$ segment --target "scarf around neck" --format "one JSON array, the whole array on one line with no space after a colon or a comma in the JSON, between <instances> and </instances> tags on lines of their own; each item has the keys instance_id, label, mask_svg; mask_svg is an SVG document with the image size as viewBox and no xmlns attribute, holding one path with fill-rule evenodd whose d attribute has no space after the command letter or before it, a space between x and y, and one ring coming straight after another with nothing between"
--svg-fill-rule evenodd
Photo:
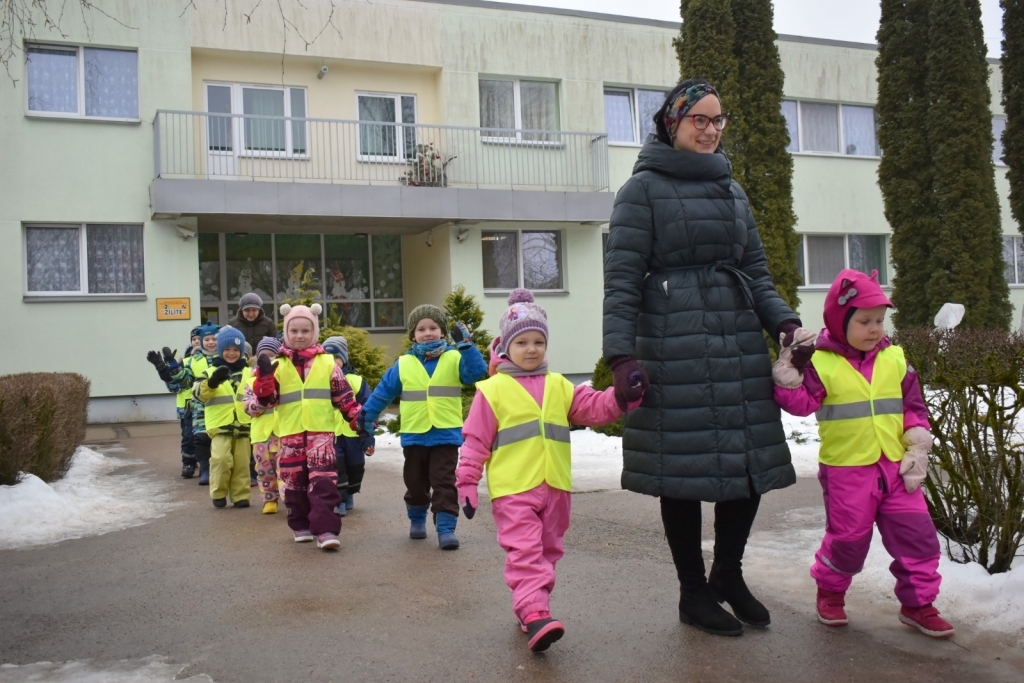
<instances>
[{"instance_id":1,"label":"scarf around neck","mask_svg":"<svg viewBox=\"0 0 1024 683\"><path fill-rule=\"evenodd\" d=\"M517 365L505 356L501 356L496 366L496 371L514 377L524 377L542 375L548 374L548 362L546 359L534 370L528 371Z\"/></svg>"},{"instance_id":2,"label":"scarf around neck","mask_svg":"<svg viewBox=\"0 0 1024 683\"><path fill-rule=\"evenodd\" d=\"M447 343L444 339L423 343L413 342L410 352L422 361L433 360L438 358L449 349Z\"/></svg>"}]
</instances>

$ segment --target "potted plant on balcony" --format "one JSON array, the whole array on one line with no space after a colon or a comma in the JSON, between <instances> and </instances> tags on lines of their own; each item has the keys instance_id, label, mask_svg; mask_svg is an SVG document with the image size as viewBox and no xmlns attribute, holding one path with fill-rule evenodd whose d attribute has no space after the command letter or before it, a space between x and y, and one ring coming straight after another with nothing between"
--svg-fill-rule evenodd
<instances>
[{"instance_id":1,"label":"potted plant on balcony","mask_svg":"<svg viewBox=\"0 0 1024 683\"><path fill-rule=\"evenodd\" d=\"M416 144L416 154L407 161L409 169L398 179L402 184L410 186L433 187L446 187L448 181L446 169L448 164L455 159L457 155L446 156L439 151L433 142L422 144Z\"/></svg>"}]
</instances>

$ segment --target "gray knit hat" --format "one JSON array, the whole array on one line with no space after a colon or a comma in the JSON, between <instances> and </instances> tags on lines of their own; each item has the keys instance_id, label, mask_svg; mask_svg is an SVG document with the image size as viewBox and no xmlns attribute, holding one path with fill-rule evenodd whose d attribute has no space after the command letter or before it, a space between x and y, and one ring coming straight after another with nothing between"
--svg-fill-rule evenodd
<instances>
[{"instance_id":1,"label":"gray knit hat","mask_svg":"<svg viewBox=\"0 0 1024 683\"><path fill-rule=\"evenodd\" d=\"M250 291L250 293L243 294L239 300L239 310L242 311L249 308L257 308L262 310L263 302L261 298L256 294Z\"/></svg>"},{"instance_id":2,"label":"gray knit hat","mask_svg":"<svg viewBox=\"0 0 1024 683\"><path fill-rule=\"evenodd\" d=\"M428 318L437 323L442 332L442 336L447 336L448 332L445 315L439 307L429 304L424 304L414 308L408 317L407 328L409 340L414 340L414 335L417 324L422 320Z\"/></svg>"},{"instance_id":3,"label":"gray knit hat","mask_svg":"<svg viewBox=\"0 0 1024 683\"><path fill-rule=\"evenodd\" d=\"M341 336L330 336L322 344L325 352L341 359L344 365L349 362L349 351L347 339Z\"/></svg>"}]
</instances>

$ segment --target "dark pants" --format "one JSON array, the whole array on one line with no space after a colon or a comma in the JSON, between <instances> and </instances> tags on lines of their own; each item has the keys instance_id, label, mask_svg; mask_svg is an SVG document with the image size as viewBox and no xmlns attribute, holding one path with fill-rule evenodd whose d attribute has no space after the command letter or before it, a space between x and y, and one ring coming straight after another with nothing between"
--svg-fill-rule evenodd
<instances>
[{"instance_id":1,"label":"dark pants","mask_svg":"<svg viewBox=\"0 0 1024 683\"><path fill-rule=\"evenodd\" d=\"M180 418L181 442L181 453L183 465L195 465L196 463L191 415L186 414Z\"/></svg>"},{"instance_id":2,"label":"dark pants","mask_svg":"<svg viewBox=\"0 0 1024 683\"><path fill-rule=\"evenodd\" d=\"M663 525L683 592L689 592L699 589L706 583L705 568L701 547L702 514L700 501L682 500L662 497L660 501ZM714 561L721 571L732 573L741 572L743 554L760 501L760 496L752 491L750 498L715 503L715 534Z\"/></svg>"},{"instance_id":3,"label":"dark pants","mask_svg":"<svg viewBox=\"0 0 1024 683\"><path fill-rule=\"evenodd\" d=\"M202 433L194 433L193 438L194 451L195 455L195 460L200 463L206 463L208 466L211 456L211 439L209 435L204 432Z\"/></svg>"},{"instance_id":4,"label":"dark pants","mask_svg":"<svg viewBox=\"0 0 1024 683\"><path fill-rule=\"evenodd\" d=\"M446 512L458 516L458 505L455 473L458 457L458 446L446 444L432 447L420 446L411 446L403 448L405 459L403 475L407 491L404 501L411 506L424 506L430 504L432 513Z\"/></svg>"},{"instance_id":5,"label":"dark pants","mask_svg":"<svg viewBox=\"0 0 1024 683\"><path fill-rule=\"evenodd\" d=\"M338 475L338 488L350 494L358 493L361 489L361 483L364 477L365 469L365 457L359 437L352 437L338 436L335 441L336 466Z\"/></svg>"},{"instance_id":6,"label":"dark pants","mask_svg":"<svg viewBox=\"0 0 1024 683\"><path fill-rule=\"evenodd\" d=\"M285 486L284 494L285 504L288 510L287 526L294 531L310 531L316 535L327 533L339 534L341 527L341 518L334 511L342 500L336 486L334 434L310 432L305 435L304 444L286 445L283 439L278 461L278 473Z\"/></svg>"}]
</instances>

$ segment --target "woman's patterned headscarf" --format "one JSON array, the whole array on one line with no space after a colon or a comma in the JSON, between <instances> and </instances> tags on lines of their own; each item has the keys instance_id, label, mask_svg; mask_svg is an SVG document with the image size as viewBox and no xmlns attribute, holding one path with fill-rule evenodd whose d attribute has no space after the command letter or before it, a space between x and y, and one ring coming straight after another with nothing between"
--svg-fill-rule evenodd
<instances>
[{"instance_id":1,"label":"woman's patterned headscarf","mask_svg":"<svg viewBox=\"0 0 1024 683\"><path fill-rule=\"evenodd\" d=\"M699 101L709 94L718 95L717 89L706 83L700 83L683 90L666 110L662 121L670 141L674 139L677 128L689 110Z\"/></svg>"}]
</instances>

